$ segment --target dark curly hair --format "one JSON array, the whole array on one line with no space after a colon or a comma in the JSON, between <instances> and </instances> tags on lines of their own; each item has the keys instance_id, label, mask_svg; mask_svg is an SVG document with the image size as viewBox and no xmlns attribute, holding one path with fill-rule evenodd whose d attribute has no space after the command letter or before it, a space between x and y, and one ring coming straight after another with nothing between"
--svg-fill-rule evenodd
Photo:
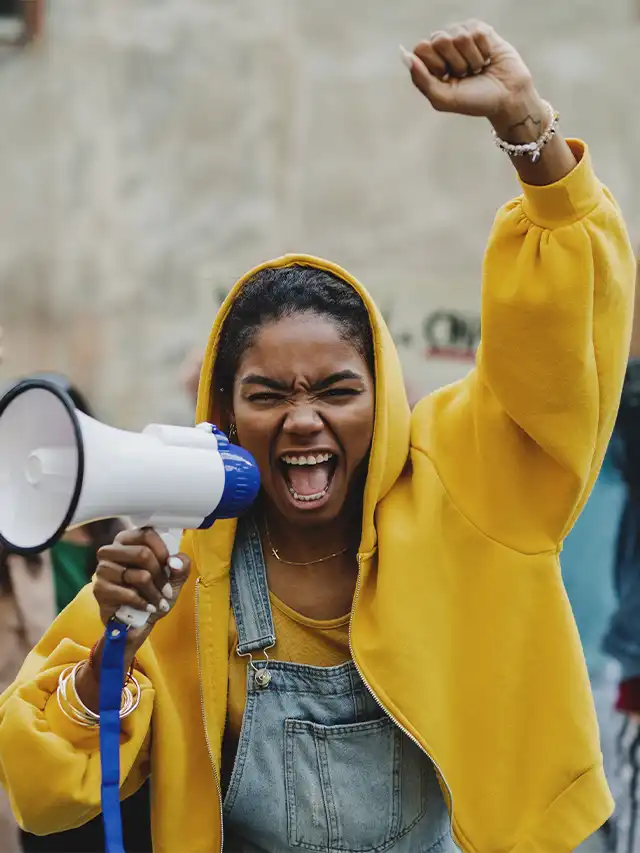
<instances>
[{"instance_id":1,"label":"dark curly hair","mask_svg":"<svg viewBox=\"0 0 640 853\"><path fill-rule=\"evenodd\" d=\"M215 387L225 395L230 393L241 356L252 344L258 331L265 325L296 314L312 313L325 317L334 322L344 340L353 344L374 374L374 353L372 332L367 309L357 292L348 284L330 272L301 265L294 265L284 268L265 268L252 277L240 291L223 323L220 335L214 378Z\"/></svg>"}]
</instances>

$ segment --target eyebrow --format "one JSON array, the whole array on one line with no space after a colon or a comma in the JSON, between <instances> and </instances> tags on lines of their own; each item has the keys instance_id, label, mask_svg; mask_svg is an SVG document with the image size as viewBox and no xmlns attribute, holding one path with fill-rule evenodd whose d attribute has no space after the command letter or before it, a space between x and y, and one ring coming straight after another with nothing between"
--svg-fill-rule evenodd
<instances>
[{"instance_id":1,"label":"eyebrow","mask_svg":"<svg viewBox=\"0 0 640 853\"><path fill-rule=\"evenodd\" d=\"M341 381L350 380L356 380L363 381L363 377L359 374L351 370L346 370L334 373L314 383L310 386L312 391L321 391ZM287 384L259 374L249 374L241 380L241 385L261 385L275 390L286 391L291 388Z\"/></svg>"}]
</instances>

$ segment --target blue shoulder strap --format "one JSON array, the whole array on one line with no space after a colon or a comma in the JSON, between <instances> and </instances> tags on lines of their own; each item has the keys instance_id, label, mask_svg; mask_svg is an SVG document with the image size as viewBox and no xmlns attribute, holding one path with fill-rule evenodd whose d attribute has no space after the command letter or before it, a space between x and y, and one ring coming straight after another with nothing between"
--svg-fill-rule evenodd
<instances>
[{"instance_id":1,"label":"blue shoulder strap","mask_svg":"<svg viewBox=\"0 0 640 853\"><path fill-rule=\"evenodd\" d=\"M100 691L99 704L100 726L100 755L102 776L101 791L102 808L106 853L124 853L120 797L120 712L122 691L124 679L124 656L127 633L127 626L113 618L107 625L100 674Z\"/></svg>"}]
</instances>

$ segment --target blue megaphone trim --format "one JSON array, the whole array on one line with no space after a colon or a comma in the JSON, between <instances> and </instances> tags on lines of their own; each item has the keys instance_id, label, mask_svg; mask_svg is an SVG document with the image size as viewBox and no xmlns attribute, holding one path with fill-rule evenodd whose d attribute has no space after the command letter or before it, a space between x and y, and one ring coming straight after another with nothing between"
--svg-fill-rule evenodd
<instances>
[{"instance_id":1,"label":"blue megaphone trim","mask_svg":"<svg viewBox=\"0 0 640 853\"><path fill-rule=\"evenodd\" d=\"M225 519L238 517L248 510L257 497L260 487L260 476L257 464L249 452L243 448L230 443L226 435L216 427L212 425L212 431L216 436L218 443L218 451L222 459L225 473L225 482L222 496L216 508L202 522L199 529L209 529L217 519Z\"/></svg>"}]
</instances>

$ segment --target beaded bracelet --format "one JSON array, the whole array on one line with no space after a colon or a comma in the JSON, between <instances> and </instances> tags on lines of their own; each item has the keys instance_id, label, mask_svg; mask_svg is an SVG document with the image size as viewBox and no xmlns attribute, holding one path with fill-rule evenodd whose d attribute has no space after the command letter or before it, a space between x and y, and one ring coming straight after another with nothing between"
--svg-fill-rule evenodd
<instances>
[{"instance_id":1,"label":"beaded bracelet","mask_svg":"<svg viewBox=\"0 0 640 853\"><path fill-rule=\"evenodd\" d=\"M540 157L542 150L557 132L559 121L559 114L548 102L544 101L546 107L548 112L549 124L545 130L538 139L533 142L522 144L515 144L509 143L499 137L496 131L492 129L492 133L496 146L510 156L529 156L532 163L537 162Z\"/></svg>"}]
</instances>

